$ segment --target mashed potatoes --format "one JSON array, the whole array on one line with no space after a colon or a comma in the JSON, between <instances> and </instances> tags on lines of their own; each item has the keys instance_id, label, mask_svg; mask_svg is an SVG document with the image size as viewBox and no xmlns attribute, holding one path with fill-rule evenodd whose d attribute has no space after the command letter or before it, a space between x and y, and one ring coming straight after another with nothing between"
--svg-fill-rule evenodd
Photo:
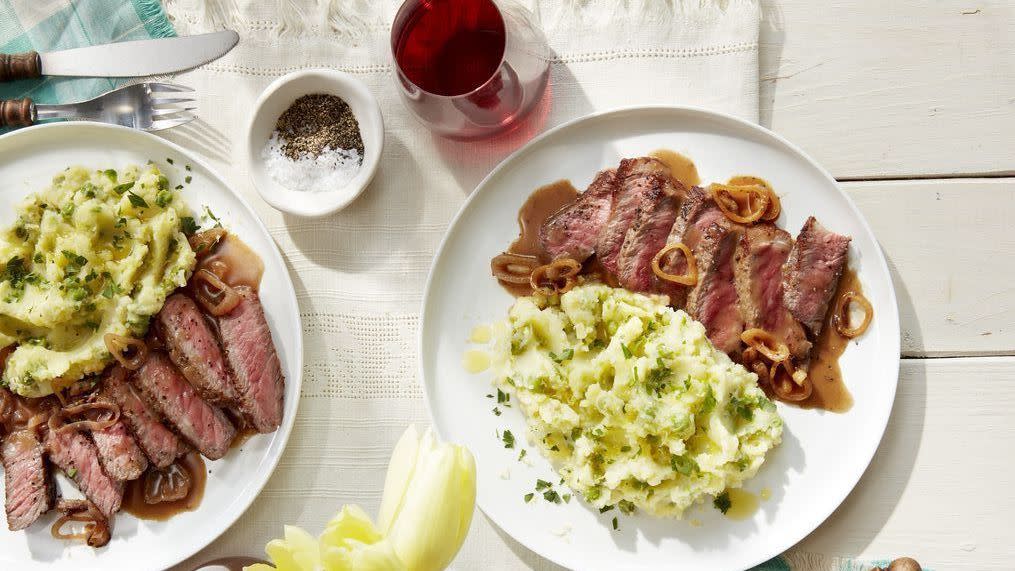
<instances>
[{"instance_id":1,"label":"mashed potatoes","mask_svg":"<svg viewBox=\"0 0 1015 571\"><path fill-rule=\"evenodd\" d=\"M584 285L561 296L558 304L539 297L520 297L510 311L509 321L495 326L493 359L496 386L514 394L529 423L529 439L551 460L567 485L597 507L617 504L625 512L638 508L657 516L679 517L688 506L741 484L759 470L766 453L781 441L782 420L756 383L756 377L709 344L703 326L659 300L603 285Z\"/></svg>"},{"instance_id":2,"label":"mashed potatoes","mask_svg":"<svg viewBox=\"0 0 1015 571\"><path fill-rule=\"evenodd\" d=\"M185 221L192 225L194 220L185 218L186 207L155 165L114 170L97 171L71 166L54 178L51 186L31 196L18 208L13 225L0 232L0 348L17 345L4 367L2 382L21 395L35 397L53 393L54 384L66 384L104 369L112 360L102 338L107 333L129 336L143 336L151 316L160 310L168 294L186 283L196 259L181 226Z\"/></svg>"}]
</instances>

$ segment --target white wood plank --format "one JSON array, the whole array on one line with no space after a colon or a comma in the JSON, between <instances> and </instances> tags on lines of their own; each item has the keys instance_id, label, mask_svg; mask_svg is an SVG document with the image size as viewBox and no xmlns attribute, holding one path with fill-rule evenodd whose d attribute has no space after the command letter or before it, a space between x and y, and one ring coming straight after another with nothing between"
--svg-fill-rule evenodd
<instances>
[{"instance_id":1,"label":"white wood plank","mask_svg":"<svg viewBox=\"0 0 1015 571\"><path fill-rule=\"evenodd\" d=\"M1015 215L1015 179L963 180L847 183L843 185L869 221L886 254L898 296L903 337L902 350L906 356L927 356L1015 354L1015 327L1011 316L1015 313L1015 269L1012 264L1015 241L1011 228Z\"/></svg>"},{"instance_id":2,"label":"white wood plank","mask_svg":"<svg viewBox=\"0 0 1015 571\"><path fill-rule=\"evenodd\" d=\"M960 359L903 360L898 395L884 441L859 485L830 519L797 547L801 550L831 555L871 558L913 556L929 569L974 571L1009 570L1015 567L1015 544L1012 540L1012 515L1015 511L1015 465L1011 456L1015 446L1015 429L1010 421L1015 402L1015 358L964 358Z\"/></svg>"},{"instance_id":3,"label":"white wood plank","mask_svg":"<svg viewBox=\"0 0 1015 571\"><path fill-rule=\"evenodd\" d=\"M763 0L764 14L761 60L762 90L762 122L803 147L838 177L864 178L967 173L1013 172L1015 145L1015 6L1010 0L927 1L923 0Z\"/></svg>"}]
</instances>

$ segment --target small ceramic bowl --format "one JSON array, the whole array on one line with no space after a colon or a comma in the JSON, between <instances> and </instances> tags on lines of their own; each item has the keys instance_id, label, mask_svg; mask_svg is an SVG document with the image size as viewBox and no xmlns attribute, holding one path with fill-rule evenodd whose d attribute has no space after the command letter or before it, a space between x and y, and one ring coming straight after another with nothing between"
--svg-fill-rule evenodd
<instances>
[{"instance_id":1,"label":"small ceramic bowl","mask_svg":"<svg viewBox=\"0 0 1015 571\"><path fill-rule=\"evenodd\" d=\"M266 202L280 211L304 217L317 217L332 213L348 205L368 186L376 171L383 148L384 136L383 120L378 103L363 83L346 73L325 69L315 69L292 73L278 78L267 87L257 100L247 133L247 157L251 179L257 191ZM337 189L318 192L292 190L275 181L266 170L262 154L263 149L270 137L281 114L300 96L321 93L338 96L348 103L358 122L364 146L364 155L359 172L345 185Z\"/></svg>"}]
</instances>

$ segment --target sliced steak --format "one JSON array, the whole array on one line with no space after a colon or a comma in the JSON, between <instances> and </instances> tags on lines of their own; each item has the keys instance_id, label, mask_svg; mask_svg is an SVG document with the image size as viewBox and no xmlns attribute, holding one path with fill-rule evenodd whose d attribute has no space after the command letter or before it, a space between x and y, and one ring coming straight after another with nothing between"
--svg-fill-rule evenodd
<instances>
[{"instance_id":1,"label":"sliced steak","mask_svg":"<svg viewBox=\"0 0 1015 571\"><path fill-rule=\"evenodd\" d=\"M644 210L651 209L654 203L653 196L657 195L659 186L665 181L672 181L668 167L659 160L649 157L643 157L632 159L623 159L617 170L617 190L612 213L600 232L596 245L596 254L603 267L614 275L618 273L618 258L629 231L639 218Z\"/></svg>"},{"instance_id":2,"label":"sliced steak","mask_svg":"<svg viewBox=\"0 0 1015 571\"><path fill-rule=\"evenodd\" d=\"M782 268L785 304L795 318L807 327L812 338L816 338L820 333L829 303L836 289L847 262L848 249L851 238L828 231L812 216L807 219L786 262Z\"/></svg>"},{"instance_id":3,"label":"sliced steak","mask_svg":"<svg viewBox=\"0 0 1015 571\"><path fill-rule=\"evenodd\" d=\"M700 187L692 187L688 191L667 239L667 243L683 243L694 253L706 230L717 223L735 227L733 222L729 221L715 203L707 190ZM691 287L666 282L664 288L670 299L670 304L675 307L684 307ZM668 273L682 276L687 270L686 258L678 253L674 253L661 262L662 269Z\"/></svg>"},{"instance_id":4,"label":"sliced steak","mask_svg":"<svg viewBox=\"0 0 1015 571\"><path fill-rule=\"evenodd\" d=\"M284 379L274 343L257 293L247 287L239 287L235 290L241 295L241 302L228 314L219 318L219 328L228 363L234 374L239 401L239 410L257 432L266 433L276 430L282 422L284 390Z\"/></svg>"},{"instance_id":5,"label":"sliced steak","mask_svg":"<svg viewBox=\"0 0 1015 571\"><path fill-rule=\"evenodd\" d=\"M213 404L232 406L237 403L236 391L217 338L194 301L183 294L174 294L168 298L158 316L157 321L160 335L168 350L171 360L204 400Z\"/></svg>"},{"instance_id":6,"label":"sliced steak","mask_svg":"<svg viewBox=\"0 0 1015 571\"><path fill-rule=\"evenodd\" d=\"M695 319L704 325L709 339L716 348L726 353L734 360L738 360L742 347L740 336L744 328L744 321L740 313L734 273L734 255L743 230L740 226L719 221L707 229L694 251L698 267L698 280L689 295L686 310Z\"/></svg>"},{"instance_id":7,"label":"sliced steak","mask_svg":"<svg viewBox=\"0 0 1015 571\"><path fill-rule=\"evenodd\" d=\"M0 454L5 474L5 505L8 528L12 531L22 530L28 527L52 507L55 491L42 444L32 430L21 430L4 435L0 447Z\"/></svg>"},{"instance_id":8,"label":"sliced steak","mask_svg":"<svg viewBox=\"0 0 1015 571\"><path fill-rule=\"evenodd\" d=\"M72 479L80 491L108 518L117 512L120 508L124 491L124 483L111 477L103 471L98 451L94 443L81 432L75 431L60 432L50 430L47 435L46 447L50 460Z\"/></svg>"},{"instance_id":9,"label":"sliced steak","mask_svg":"<svg viewBox=\"0 0 1015 571\"><path fill-rule=\"evenodd\" d=\"M105 472L115 479L123 481L134 480L141 476L148 466L148 460L127 428L123 420L119 420L103 430L94 430L90 432L92 438L99 453L99 458Z\"/></svg>"},{"instance_id":10,"label":"sliced steak","mask_svg":"<svg viewBox=\"0 0 1015 571\"><path fill-rule=\"evenodd\" d=\"M648 193L636 219L630 228L617 258L617 277L623 287L636 292L653 293L663 289L653 271L651 263L654 257L664 246L677 215L681 195L685 194L684 188L676 186L670 178L654 176L647 179L653 185Z\"/></svg>"},{"instance_id":11,"label":"sliced steak","mask_svg":"<svg viewBox=\"0 0 1015 571\"><path fill-rule=\"evenodd\" d=\"M237 432L221 410L202 400L165 354L156 352L150 355L133 380L146 402L186 440L205 456L214 460L224 456Z\"/></svg>"},{"instance_id":12,"label":"sliced steak","mask_svg":"<svg viewBox=\"0 0 1015 571\"><path fill-rule=\"evenodd\" d=\"M793 246L793 240L790 234L772 224L763 223L748 226L742 234L735 258L735 273L740 309L747 328L759 328L769 332L786 343L792 356L799 362L805 360L812 347L802 326L791 314L784 304L784 293L782 277L782 268Z\"/></svg>"},{"instance_id":13,"label":"sliced steak","mask_svg":"<svg viewBox=\"0 0 1015 571\"><path fill-rule=\"evenodd\" d=\"M159 468L165 468L173 462L183 444L173 432L159 421L158 417L142 400L133 387L126 379L126 371L116 365L103 381L101 392L101 396L117 404L121 411L121 421L127 425L134 436L137 444L153 465Z\"/></svg>"},{"instance_id":14,"label":"sliced steak","mask_svg":"<svg viewBox=\"0 0 1015 571\"><path fill-rule=\"evenodd\" d=\"M552 259L570 258L583 262L594 253L598 238L612 211L616 189L616 168L600 171L587 189L578 195L575 201L563 207L545 220L539 231L539 239L542 247Z\"/></svg>"}]
</instances>

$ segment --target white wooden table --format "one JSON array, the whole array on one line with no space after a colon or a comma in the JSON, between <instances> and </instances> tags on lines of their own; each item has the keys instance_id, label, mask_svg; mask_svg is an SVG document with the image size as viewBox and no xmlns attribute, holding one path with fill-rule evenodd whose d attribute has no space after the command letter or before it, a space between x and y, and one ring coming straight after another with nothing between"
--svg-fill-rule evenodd
<instances>
[{"instance_id":1,"label":"white wooden table","mask_svg":"<svg viewBox=\"0 0 1015 571\"><path fill-rule=\"evenodd\" d=\"M800 545L802 549L825 554L873 558L909 554L934 569L1015 570L1015 429L1012 421L1015 398L1015 286L1011 282L1015 260L1015 177L1015 4L1009 0L964 1L886 0L765 0L762 39L762 123L799 144L837 177L868 219L885 252L898 294L903 333L901 375L896 403L881 447L857 488L831 518Z\"/></svg>"}]
</instances>

